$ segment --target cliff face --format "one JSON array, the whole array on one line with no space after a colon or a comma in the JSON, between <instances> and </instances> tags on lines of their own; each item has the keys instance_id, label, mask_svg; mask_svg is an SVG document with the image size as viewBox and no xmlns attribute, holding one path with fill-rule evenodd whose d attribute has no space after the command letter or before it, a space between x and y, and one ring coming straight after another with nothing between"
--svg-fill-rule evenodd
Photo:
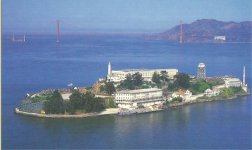
<instances>
[{"instance_id":1,"label":"cliff face","mask_svg":"<svg viewBox=\"0 0 252 150\"><path fill-rule=\"evenodd\" d=\"M236 22L227 22L219 21L211 19L202 19L194 22L190 24L182 24L183 26L183 42L215 42L214 37L217 36L225 36L226 38L225 42L252 42L252 21L247 21L238 23ZM157 34L152 37L152 38L159 39L165 39L169 41L179 41L180 35L180 25L177 25L169 30L162 33Z\"/></svg>"}]
</instances>

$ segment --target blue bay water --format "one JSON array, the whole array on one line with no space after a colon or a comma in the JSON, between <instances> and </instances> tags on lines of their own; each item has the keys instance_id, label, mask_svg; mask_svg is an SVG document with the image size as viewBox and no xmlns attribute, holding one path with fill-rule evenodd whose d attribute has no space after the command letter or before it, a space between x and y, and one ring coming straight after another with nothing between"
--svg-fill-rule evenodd
<instances>
[{"instance_id":1,"label":"blue bay water","mask_svg":"<svg viewBox=\"0 0 252 150\"><path fill-rule=\"evenodd\" d=\"M209 44L184 44L170 43L166 41L157 41L144 39L140 37L88 35L68 35L62 36L60 45L56 45L54 36L43 36L27 35L27 43L11 43L9 36L3 36L2 47L2 145L3 149L12 148L124 148L244 148L252 148L252 117L251 113L252 109L251 96L238 98L236 100L204 103L189 105L179 108L156 113L152 113L122 117L116 116L105 116L77 119L50 119L22 116L14 114L14 108L19 105L26 93L38 92L44 89L66 88L68 83L72 83L76 86L91 86L98 78L106 75L108 62L111 61L113 69L142 68L178 68L180 72L196 74L197 64L201 62L205 62L208 76L233 75L242 78L242 67L246 64L247 74L247 83L252 86L251 71L251 61L252 45L243 43Z\"/></svg>"}]
</instances>

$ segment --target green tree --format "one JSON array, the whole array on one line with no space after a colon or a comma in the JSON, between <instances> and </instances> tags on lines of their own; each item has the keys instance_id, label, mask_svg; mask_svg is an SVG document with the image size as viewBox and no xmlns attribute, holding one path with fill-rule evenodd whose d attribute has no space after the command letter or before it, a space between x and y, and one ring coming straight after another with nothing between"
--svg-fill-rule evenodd
<instances>
[{"instance_id":1,"label":"green tree","mask_svg":"<svg viewBox=\"0 0 252 150\"><path fill-rule=\"evenodd\" d=\"M123 88L133 90L135 88L134 85L133 80L131 74L127 74L126 77L126 79L119 85Z\"/></svg>"},{"instance_id":2,"label":"green tree","mask_svg":"<svg viewBox=\"0 0 252 150\"><path fill-rule=\"evenodd\" d=\"M184 100L180 97L176 97L172 99L172 102L182 102Z\"/></svg>"},{"instance_id":3,"label":"green tree","mask_svg":"<svg viewBox=\"0 0 252 150\"><path fill-rule=\"evenodd\" d=\"M106 93L110 95L114 93L116 90L113 83L111 82L106 82L105 85L105 89Z\"/></svg>"},{"instance_id":4,"label":"green tree","mask_svg":"<svg viewBox=\"0 0 252 150\"><path fill-rule=\"evenodd\" d=\"M104 92L105 90L105 85L101 85L100 88L99 86L100 92Z\"/></svg>"},{"instance_id":5,"label":"green tree","mask_svg":"<svg viewBox=\"0 0 252 150\"><path fill-rule=\"evenodd\" d=\"M95 112L99 112L104 110L105 108L105 103L103 99L101 98L95 98L93 101L92 107L92 111Z\"/></svg>"},{"instance_id":6,"label":"green tree","mask_svg":"<svg viewBox=\"0 0 252 150\"><path fill-rule=\"evenodd\" d=\"M176 85L173 83L169 83L168 86L168 90L171 91L176 91L177 89Z\"/></svg>"},{"instance_id":7,"label":"green tree","mask_svg":"<svg viewBox=\"0 0 252 150\"><path fill-rule=\"evenodd\" d=\"M84 103L81 93L78 91L76 90L70 95L69 99L70 98L69 102L72 108L76 109L74 110L79 109L83 109Z\"/></svg>"},{"instance_id":8,"label":"green tree","mask_svg":"<svg viewBox=\"0 0 252 150\"><path fill-rule=\"evenodd\" d=\"M234 95L234 93L231 88L223 88L221 91L221 95L225 98L229 97Z\"/></svg>"},{"instance_id":9,"label":"green tree","mask_svg":"<svg viewBox=\"0 0 252 150\"><path fill-rule=\"evenodd\" d=\"M127 74L126 77L126 79L124 80L128 81L132 81L133 80L131 74Z\"/></svg>"},{"instance_id":10,"label":"green tree","mask_svg":"<svg viewBox=\"0 0 252 150\"><path fill-rule=\"evenodd\" d=\"M160 74L156 72L155 71L152 77L152 82L153 82L160 88L165 85L167 85L169 81L168 76L166 71L161 71Z\"/></svg>"},{"instance_id":11,"label":"green tree","mask_svg":"<svg viewBox=\"0 0 252 150\"><path fill-rule=\"evenodd\" d=\"M77 111L76 110L72 104L68 101L64 103L65 108L66 112L71 113L69 114L73 114Z\"/></svg>"},{"instance_id":12,"label":"green tree","mask_svg":"<svg viewBox=\"0 0 252 150\"><path fill-rule=\"evenodd\" d=\"M167 72L165 71L161 71L160 74L160 80L164 82L168 82L169 81Z\"/></svg>"},{"instance_id":13,"label":"green tree","mask_svg":"<svg viewBox=\"0 0 252 150\"><path fill-rule=\"evenodd\" d=\"M199 93L202 93L207 89L211 87L205 82L201 82L201 83L198 90Z\"/></svg>"},{"instance_id":14,"label":"green tree","mask_svg":"<svg viewBox=\"0 0 252 150\"><path fill-rule=\"evenodd\" d=\"M83 95L86 100L85 109L86 112L97 112L101 111L105 109L105 103L103 99L101 98L96 98L92 93L88 92L87 93Z\"/></svg>"},{"instance_id":15,"label":"green tree","mask_svg":"<svg viewBox=\"0 0 252 150\"><path fill-rule=\"evenodd\" d=\"M44 105L44 109L47 114L63 114L65 111L71 114L73 114L78 110L83 110L86 112L98 112L103 110L106 108L104 99L100 98L96 98L95 95L90 92L86 92L85 94L82 94L78 91L73 91L72 95L70 96L70 100L68 101L63 101L63 100L60 93L58 91L54 91L54 92L50 98L46 101Z\"/></svg>"},{"instance_id":16,"label":"green tree","mask_svg":"<svg viewBox=\"0 0 252 150\"><path fill-rule=\"evenodd\" d=\"M91 112L93 108L93 105L94 101L93 100L95 99L95 95L90 92L85 92L87 93L83 94L83 98L85 102L85 104L84 108L86 112Z\"/></svg>"},{"instance_id":17,"label":"green tree","mask_svg":"<svg viewBox=\"0 0 252 150\"><path fill-rule=\"evenodd\" d=\"M160 83L160 75L156 72L155 71L152 77L152 81L158 85L160 85L161 81Z\"/></svg>"},{"instance_id":18,"label":"green tree","mask_svg":"<svg viewBox=\"0 0 252 150\"><path fill-rule=\"evenodd\" d=\"M143 82L142 74L141 74L138 72L136 72L136 73L132 75L133 82L134 86L140 86L144 83Z\"/></svg>"},{"instance_id":19,"label":"green tree","mask_svg":"<svg viewBox=\"0 0 252 150\"><path fill-rule=\"evenodd\" d=\"M125 80L121 82L120 86L122 89L126 89L133 90L137 88L140 88L143 84L144 82L142 76L139 72L135 72L137 73L130 75L132 74L128 74L127 73L126 78Z\"/></svg>"},{"instance_id":20,"label":"green tree","mask_svg":"<svg viewBox=\"0 0 252 150\"><path fill-rule=\"evenodd\" d=\"M44 109L47 115L48 114L60 114L64 113L65 110L62 96L61 95L58 90L55 90L52 95L53 96L49 97L48 101L46 101L44 105Z\"/></svg>"},{"instance_id":21,"label":"green tree","mask_svg":"<svg viewBox=\"0 0 252 150\"><path fill-rule=\"evenodd\" d=\"M190 85L190 81L189 83L190 79L189 75L182 73L178 73L180 74L175 75L175 80L174 84L178 87L180 88L187 89Z\"/></svg>"},{"instance_id":22,"label":"green tree","mask_svg":"<svg viewBox=\"0 0 252 150\"><path fill-rule=\"evenodd\" d=\"M237 94L238 93L243 94L241 93L245 93L245 91L241 88L243 87L230 87L230 88L233 92L233 93Z\"/></svg>"},{"instance_id":23,"label":"green tree","mask_svg":"<svg viewBox=\"0 0 252 150\"><path fill-rule=\"evenodd\" d=\"M111 97L110 99L109 97L108 102L107 108L117 108L117 104L115 102Z\"/></svg>"},{"instance_id":24,"label":"green tree","mask_svg":"<svg viewBox=\"0 0 252 150\"><path fill-rule=\"evenodd\" d=\"M210 84L208 83L204 80L197 80L196 83L192 83L190 89L192 91L194 92L192 93L203 93L206 89L211 88Z\"/></svg>"}]
</instances>

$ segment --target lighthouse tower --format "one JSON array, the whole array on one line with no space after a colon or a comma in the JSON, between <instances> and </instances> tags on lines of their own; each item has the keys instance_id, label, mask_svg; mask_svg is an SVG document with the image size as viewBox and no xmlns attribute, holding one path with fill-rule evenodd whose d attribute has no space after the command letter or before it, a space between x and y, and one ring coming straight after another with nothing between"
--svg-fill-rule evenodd
<instances>
[{"instance_id":1,"label":"lighthouse tower","mask_svg":"<svg viewBox=\"0 0 252 150\"><path fill-rule=\"evenodd\" d=\"M109 61L108 65L108 69L107 78L107 82L110 82L111 74L112 74L111 63Z\"/></svg>"},{"instance_id":2,"label":"lighthouse tower","mask_svg":"<svg viewBox=\"0 0 252 150\"><path fill-rule=\"evenodd\" d=\"M112 71L111 68L111 63L109 61L108 68L108 74L106 75L110 76Z\"/></svg>"},{"instance_id":3,"label":"lighthouse tower","mask_svg":"<svg viewBox=\"0 0 252 150\"><path fill-rule=\"evenodd\" d=\"M245 70L245 66L243 66L243 77L242 88L246 93L248 90L248 88L246 83L245 82L245 73L246 75Z\"/></svg>"}]
</instances>

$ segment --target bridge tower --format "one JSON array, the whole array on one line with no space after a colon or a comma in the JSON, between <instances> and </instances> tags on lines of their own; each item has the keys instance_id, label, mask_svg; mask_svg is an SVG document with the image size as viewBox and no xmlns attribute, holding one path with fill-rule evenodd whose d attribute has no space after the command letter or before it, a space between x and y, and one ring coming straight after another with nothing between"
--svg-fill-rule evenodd
<instances>
[{"instance_id":1,"label":"bridge tower","mask_svg":"<svg viewBox=\"0 0 252 150\"><path fill-rule=\"evenodd\" d=\"M179 43L183 43L183 31L182 20L180 20L180 39Z\"/></svg>"},{"instance_id":2,"label":"bridge tower","mask_svg":"<svg viewBox=\"0 0 252 150\"><path fill-rule=\"evenodd\" d=\"M59 43L60 42L59 38L60 34L60 28L59 30L60 26L60 21L58 20L56 21L57 25L57 28L56 39L57 37L56 42Z\"/></svg>"}]
</instances>

